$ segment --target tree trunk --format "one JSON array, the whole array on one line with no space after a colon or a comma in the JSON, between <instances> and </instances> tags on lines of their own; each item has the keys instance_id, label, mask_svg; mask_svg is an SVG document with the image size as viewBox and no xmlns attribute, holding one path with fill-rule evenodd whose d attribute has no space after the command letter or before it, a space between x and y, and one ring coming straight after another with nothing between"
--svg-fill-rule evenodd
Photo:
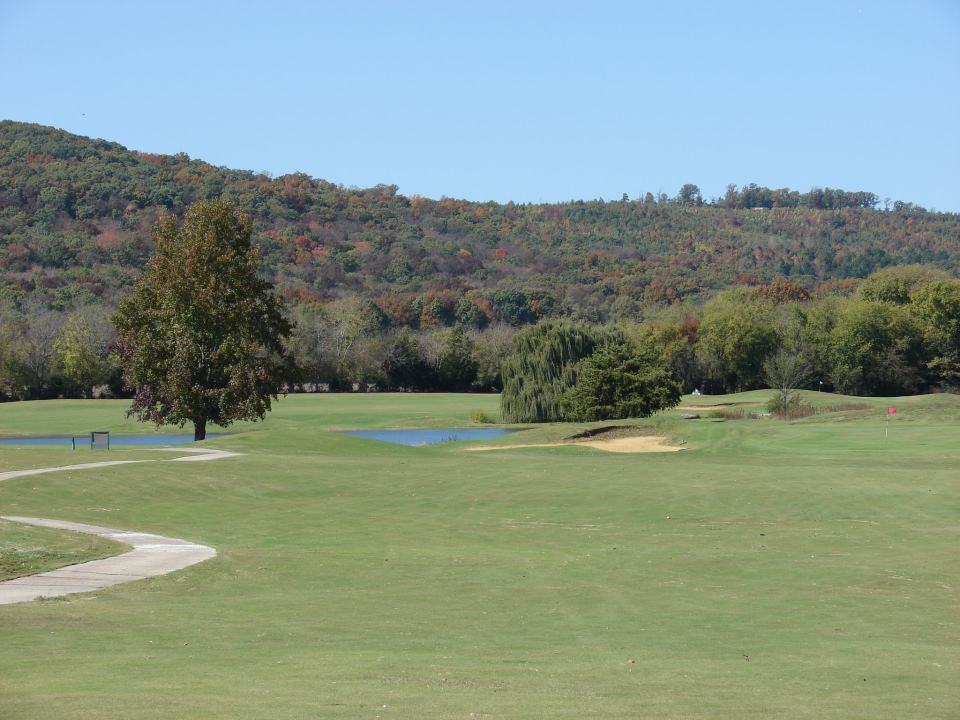
<instances>
[{"instance_id":1,"label":"tree trunk","mask_svg":"<svg viewBox=\"0 0 960 720\"><path fill-rule=\"evenodd\" d=\"M194 420L194 441L200 441L205 439L206 431L206 418L198 418Z\"/></svg>"}]
</instances>

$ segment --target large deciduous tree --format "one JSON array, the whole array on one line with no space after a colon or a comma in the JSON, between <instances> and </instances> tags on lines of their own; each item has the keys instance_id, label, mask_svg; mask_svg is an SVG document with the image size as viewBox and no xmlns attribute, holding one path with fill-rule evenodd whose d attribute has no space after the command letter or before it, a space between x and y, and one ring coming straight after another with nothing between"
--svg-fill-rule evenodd
<instances>
[{"instance_id":1,"label":"large deciduous tree","mask_svg":"<svg viewBox=\"0 0 960 720\"><path fill-rule=\"evenodd\" d=\"M56 354L56 343L64 322L63 314L43 309L36 309L31 311L27 320L24 338L24 351L22 357L22 370L30 390L30 397L39 399L47 396L55 374Z\"/></svg>"},{"instance_id":2,"label":"large deciduous tree","mask_svg":"<svg viewBox=\"0 0 960 720\"><path fill-rule=\"evenodd\" d=\"M944 280L931 283L922 287L914 293L911 299L911 309L922 324L930 358L928 365L936 380L945 384L956 384L960 379L960 280Z\"/></svg>"},{"instance_id":3,"label":"large deciduous tree","mask_svg":"<svg viewBox=\"0 0 960 720\"><path fill-rule=\"evenodd\" d=\"M912 294L928 284L949 279L949 274L940 269L926 265L912 264L887 267L873 273L862 282L857 291L858 296L864 300L890 303L903 305L909 303Z\"/></svg>"},{"instance_id":4,"label":"large deciduous tree","mask_svg":"<svg viewBox=\"0 0 960 720\"><path fill-rule=\"evenodd\" d=\"M847 394L892 396L918 393L925 385L924 341L922 325L907 307L882 302L851 300L843 305L831 334L831 358L833 383L837 390Z\"/></svg>"},{"instance_id":5,"label":"large deciduous tree","mask_svg":"<svg viewBox=\"0 0 960 720\"><path fill-rule=\"evenodd\" d=\"M768 356L763 364L763 371L764 379L771 388L777 390L777 394L768 407L774 412L782 414L796 407L800 401L800 397L796 392L802 385L809 381L811 373L810 367L802 355L797 351L791 351L781 347L777 352Z\"/></svg>"},{"instance_id":6,"label":"large deciduous tree","mask_svg":"<svg viewBox=\"0 0 960 720\"><path fill-rule=\"evenodd\" d=\"M726 392L753 389L762 386L761 376L763 360L775 349L777 337L770 304L746 288L737 288L732 290L723 291L705 305L703 315L699 328L699 339L696 350L699 363L712 382L712 386Z\"/></svg>"},{"instance_id":7,"label":"large deciduous tree","mask_svg":"<svg viewBox=\"0 0 960 720\"><path fill-rule=\"evenodd\" d=\"M114 317L125 382L136 392L129 414L159 424L193 422L195 440L204 440L208 423L225 426L234 421L262 419L291 373L283 341L291 333L280 299L272 293L271 285L258 277L259 254L251 245L250 221L226 201L197 202L188 209L182 226L171 216L161 217L153 233L157 251L136 284L134 293L121 302Z\"/></svg>"}]
</instances>

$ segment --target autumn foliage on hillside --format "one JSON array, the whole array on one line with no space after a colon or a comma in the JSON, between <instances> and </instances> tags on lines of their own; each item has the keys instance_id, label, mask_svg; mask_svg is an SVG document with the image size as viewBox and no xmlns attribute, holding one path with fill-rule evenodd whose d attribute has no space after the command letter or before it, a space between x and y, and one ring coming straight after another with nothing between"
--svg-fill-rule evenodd
<instances>
[{"instance_id":1,"label":"autumn foliage on hillside","mask_svg":"<svg viewBox=\"0 0 960 720\"><path fill-rule=\"evenodd\" d=\"M858 394L892 395L956 388L960 382L960 214L932 212L906 202L881 200L870 192L817 188L804 192L747 185L706 201L695 184L684 185L676 195L544 204L502 204L402 196L394 186L352 189L297 173L281 177L214 166L187 156L150 154L40 126L0 121L0 400L129 393L121 380L111 319L120 298L130 291L154 251L151 235L161 215L179 221L194 202L223 198L247 216L262 275L285 301L293 332L286 345L297 366L285 381L293 389L499 390L505 385L502 369L519 331L542 320L575 320L588 327L607 325L649 357L658 357L681 388L718 392L768 385L772 357L803 367L808 386ZM640 378L632 367L611 356L608 369Z\"/></svg>"},{"instance_id":2,"label":"autumn foliage on hillside","mask_svg":"<svg viewBox=\"0 0 960 720\"><path fill-rule=\"evenodd\" d=\"M872 193L817 189L807 192L746 186L706 203L695 186L685 185L675 197L579 201L557 204L499 204L400 196L396 187L347 188L299 173L280 177L216 167L183 154L167 156L130 151L115 143L81 137L45 127L7 121L0 123L0 300L21 308L29 304L60 311L93 304L112 305L132 283L152 251L150 231L162 211L180 216L193 201L223 197L250 214L265 273L290 304L325 303L355 294L374 302L391 325L421 328L461 325L481 328L496 321L519 326L550 316L569 316L596 322L636 317L649 309L689 301L702 301L730 285L761 286L780 276L794 284L772 287L770 293L818 295L851 288L842 284L889 265L924 263L952 270L960 261L960 215L929 212L905 202L880 202Z\"/></svg>"}]
</instances>

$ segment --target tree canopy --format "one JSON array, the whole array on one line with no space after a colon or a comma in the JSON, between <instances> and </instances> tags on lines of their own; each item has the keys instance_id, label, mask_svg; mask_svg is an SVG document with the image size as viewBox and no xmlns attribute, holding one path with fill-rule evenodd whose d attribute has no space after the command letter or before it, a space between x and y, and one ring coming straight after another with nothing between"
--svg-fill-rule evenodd
<instances>
[{"instance_id":1,"label":"tree canopy","mask_svg":"<svg viewBox=\"0 0 960 720\"><path fill-rule=\"evenodd\" d=\"M604 330L580 323L565 321L549 321L521 330L514 339L513 350L502 366L503 390L501 397L501 419L506 422L544 422L557 421L563 419L562 396L576 384L576 365L581 359L590 356L604 336Z\"/></svg>"},{"instance_id":2,"label":"tree canopy","mask_svg":"<svg viewBox=\"0 0 960 720\"><path fill-rule=\"evenodd\" d=\"M731 186L722 198L704 198L692 182L676 193L543 204L485 203L401 195L393 185L350 188L298 173L277 177L214 166L186 155L155 155L37 125L0 120L0 400L47 398L125 392L103 323L144 268L155 247L151 230L161 214L182 220L192 202L224 198L249 215L249 241L261 252L259 271L288 305L296 331L286 344L302 370L288 380L302 389L396 387L421 390L455 387L489 390L502 387L501 365L519 328L565 317L589 326L618 325L638 341L650 340L686 390L701 386L710 393L763 386L762 361L781 346L801 353L816 382L867 394L950 389L960 383L960 342L957 338L956 268L960 267L960 214L928 211L910 203L881 201L873 193L816 187L807 192L754 185ZM408 361L426 372L404 375L400 368ZM410 333L391 361L387 357L403 332ZM864 307L870 302L901 307L902 312ZM870 370L877 362L897 369L892 372Z\"/></svg>"},{"instance_id":3,"label":"tree canopy","mask_svg":"<svg viewBox=\"0 0 960 720\"><path fill-rule=\"evenodd\" d=\"M237 420L262 419L290 373L283 342L291 331L280 300L271 292L270 284L258 277L259 253L251 247L251 223L226 201L196 203L187 210L182 226L172 215L160 218L153 235L157 249L131 295L122 300L114 317L125 382L136 391L130 413L145 421L179 424L193 422L196 441L205 438L207 422L225 426Z\"/></svg>"},{"instance_id":4,"label":"tree canopy","mask_svg":"<svg viewBox=\"0 0 960 720\"><path fill-rule=\"evenodd\" d=\"M681 400L681 386L671 375L668 369L650 352L643 352L626 342L611 342L601 346L591 355L580 362L575 385L566 392L561 401L565 420L588 421L647 417L658 411L674 407Z\"/></svg>"},{"instance_id":5,"label":"tree canopy","mask_svg":"<svg viewBox=\"0 0 960 720\"><path fill-rule=\"evenodd\" d=\"M521 325L560 315L597 323L631 318L652 308L684 301L701 302L731 284L764 285L782 274L812 293L834 280L865 277L881 267L921 262L952 270L960 260L960 214L929 212L908 203L879 205L873 193L815 187L808 192L744 185L719 198L703 198L691 182L674 195L633 201L590 199L551 204L481 203L450 198L430 199L399 194L393 185L351 189L297 172L272 179L265 174L219 167L183 154L159 155L128 150L115 143L81 137L48 127L0 121L0 295L20 305L33 300L61 311L89 304L113 306L151 255L150 230L160 212L181 217L193 201L226 198L251 215L253 243L261 248L265 275L288 303L328 302L356 294L378 305L391 325L417 329L458 324L478 328L497 322Z\"/></svg>"}]
</instances>

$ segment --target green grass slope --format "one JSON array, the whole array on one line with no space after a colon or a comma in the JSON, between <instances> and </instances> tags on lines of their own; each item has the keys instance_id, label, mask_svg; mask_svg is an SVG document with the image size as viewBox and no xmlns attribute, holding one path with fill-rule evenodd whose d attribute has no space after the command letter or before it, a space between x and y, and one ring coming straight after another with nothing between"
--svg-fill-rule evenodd
<instances>
[{"instance_id":1,"label":"green grass slope","mask_svg":"<svg viewBox=\"0 0 960 720\"><path fill-rule=\"evenodd\" d=\"M129 547L103 538L77 533L66 533L0 520L0 581L47 571L68 565L127 552Z\"/></svg>"},{"instance_id":2,"label":"green grass slope","mask_svg":"<svg viewBox=\"0 0 960 720\"><path fill-rule=\"evenodd\" d=\"M470 409L495 410L496 397L450 395L327 395L284 398L267 421L206 444L247 453L243 457L207 463L150 463L0 481L0 513L44 516L172 535L215 546L219 557L179 573L72 598L0 608L0 705L6 718L612 718L954 718L960 703L956 680L960 663L960 570L956 558L960 504L960 397L942 396L863 401L869 407L796 420L681 421L677 410L644 423L689 448L681 453L621 455L574 447L468 453L462 444L421 448L394 446L329 433L328 428L467 425ZM102 403L0 405L0 428L85 427L111 422ZM525 431L526 440L562 436L567 428L555 426ZM709 399L761 404L764 394ZM887 403L900 409L885 434ZM0 449L0 471L14 449ZM827 405L847 400L820 396Z\"/></svg>"}]
</instances>

